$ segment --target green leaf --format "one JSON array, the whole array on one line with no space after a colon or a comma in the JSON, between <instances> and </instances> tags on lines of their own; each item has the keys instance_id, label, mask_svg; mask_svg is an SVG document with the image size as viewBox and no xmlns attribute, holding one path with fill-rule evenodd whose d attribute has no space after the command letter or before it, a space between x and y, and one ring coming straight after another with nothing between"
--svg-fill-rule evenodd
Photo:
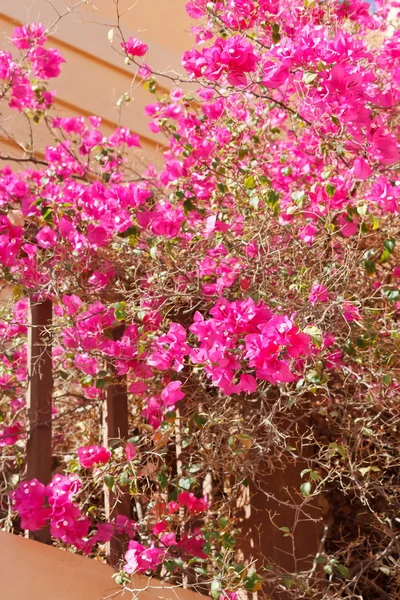
<instances>
[{"instance_id":1,"label":"green leaf","mask_svg":"<svg viewBox=\"0 0 400 600\"><path fill-rule=\"evenodd\" d=\"M376 272L376 266L375 262L370 260L366 260L364 263L364 266L368 274L372 275L373 274Z\"/></svg>"},{"instance_id":2,"label":"green leaf","mask_svg":"<svg viewBox=\"0 0 400 600\"><path fill-rule=\"evenodd\" d=\"M318 76L318 75L319 74L308 71L305 71L302 78L303 82L308 85L311 85Z\"/></svg>"},{"instance_id":3,"label":"green leaf","mask_svg":"<svg viewBox=\"0 0 400 600\"><path fill-rule=\"evenodd\" d=\"M225 517L220 517L217 522L219 527L222 529L225 529L227 526L229 522L229 520Z\"/></svg>"},{"instance_id":4,"label":"green leaf","mask_svg":"<svg viewBox=\"0 0 400 600\"><path fill-rule=\"evenodd\" d=\"M311 472L311 469L303 469L300 474L300 477L303 478L306 474Z\"/></svg>"},{"instance_id":5,"label":"green leaf","mask_svg":"<svg viewBox=\"0 0 400 600\"><path fill-rule=\"evenodd\" d=\"M253 189L257 186L255 184L255 180L254 176L251 175L244 180L244 184L247 189Z\"/></svg>"},{"instance_id":6,"label":"green leaf","mask_svg":"<svg viewBox=\"0 0 400 600\"><path fill-rule=\"evenodd\" d=\"M290 589L295 585L295 581L293 578L289 577L284 577L283 580L283 584L285 587L285 588L289 590Z\"/></svg>"},{"instance_id":7,"label":"green leaf","mask_svg":"<svg viewBox=\"0 0 400 600\"><path fill-rule=\"evenodd\" d=\"M195 415L194 420L197 426L201 427L205 425L208 421L208 419L207 415L203 414L197 414L199 415Z\"/></svg>"},{"instance_id":8,"label":"green leaf","mask_svg":"<svg viewBox=\"0 0 400 600\"><path fill-rule=\"evenodd\" d=\"M190 211L194 211L196 210L196 206L192 203L191 199L187 199L183 204L184 212L186 216Z\"/></svg>"},{"instance_id":9,"label":"green leaf","mask_svg":"<svg viewBox=\"0 0 400 600\"><path fill-rule=\"evenodd\" d=\"M124 302L119 302L114 305L115 312L115 316L116 320L121 321L125 320L127 315L126 314L126 303Z\"/></svg>"},{"instance_id":10,"label":"green leaf","mask_svg":"<svg viewBox=\"0 0 400 600\"><path fill-rule=\"evenodd\" d=\"M321 329L315 326L307 326L303 331L310 336L315 345L319 348L323 345L322 344L323 338Z\"/></svg>"},{"instance_id":11,"label":"green leaf","mask_svg":"<svg viewBox=\"0 0 400 600\"><path fill-rule=\"evenodd\" d=\"M385 289L381 292L389 299L387 300L396 301L400 296L400 291L396 289Z\"/></svg>"},{"instance_id":12,"label":"green leaf","mask_svg":"<svg viewBox=\"0 0 400 600\"><path fill-rule=\"evenodd\" d=\"M168 485L168 478L165 472L163 471L162 471L158 473L157 478L158 481L160 485L161 489L165 489Z\"/></svg>"},{"instance_id":13,"label":"green leaf","mask_svg":"<svg viewBox=\"0 0 400 600\"><path fill-rule=\"evenodd\" d=\"M252 572L254 573L249 574L245 577L243 582L244 584L245 589L251 592L255 592L260 588L262 579L261 578L256 572Z\"/></svg>"},{"instance_id":14,"label":"green leaf","mask_svg":"<svg viewBox=\"0 0 400 600\"><path fill-rule=\"evenodd\" d=\"M283 533L284 531L284 537L289 537L291 532L290 533L290 528L283 526L285 527L281 527L279 528Z\"/></svg>"},{"instance_id":15,"label":"green leaf","mask_svg":"<svg viewBox=\"0 0 400 600\"><path fill-rule=\"evenodd\" d=\"M339 563L337 564L335 564L335 569L344 577L348 577L349 572L347 567L346 566Z\"/></svg>"},{"instance_id":16,"label":"green leaf","mask_svg":"<svg viewBox=\"0 0 400 600\"><path fill-rule=\"evenodd\" d=\"M336 189L337 188L333 185L329 183L328 183L325 188L328 195L328 196L332 198L334 196Z\"/></svg>"},{"instance_id":17,"label":"green leaf","mask_svg":"<svg viewBox=\"0 0 400 600\"><path fill-rule=\"evenodd\" d=\"M115 481L114 477L108 474L107 474L105 475L104 476L104 484L105 484L107 488L112 489L114 486L115 485Z\"/></svg>"},{"instance_id":18,"label":"green leaf","mask_svg":"<svg viewBox=\"0 0 400 600\"><path fill-rule=\"evenodd\" d=\"M379 228L380 223L378 218L374 215L371 216L372 226L372 230L375 230Z\"/></svg>"},{"instance_id":19,"label":"green leaf","mask_svg":"<svg viewBox=\"0 0 400 600\"><path fill-rule=\"evenodd\" d=\"M218 600L221 594L222 586L221 581L218 579L214 579L211 583L211 595L212 597L217 599Z\"/></svg>"},{"instance_id":20,"label":"green leaf","mask_svg":"<svg viewBox=\"0 0 400 600\"><path fill-rule=\"evenodd\" d=\"M367 204L364 204L357 206L357 213L361 216L366 216L368 210L368 206Z\"/></svg>"},{"instance_id":21,"label":"green leaf","mask_svg":"<svg viewBox=\"0 0 400 600\"><path fill-rule=\"evenodd\" d=\"M391 257L391 253L389 250L385 249L382 253L380 257L380 262L383 263L387 262L390 258Z\"/></svg>"},{"instance_id":22,"label":"green leaf","mask_svg":"<svg viewBox=\"0 0 400 600\"><path fill-rule=\"evenodd\" d=\"M302 190L300 191L296 191L291 194L291 197L294 202L299 205L303 202L306 196L305 192Z\"/></svg>"},{"instance_id":23,"label":"green leaf","mask_svg":"<svg viewBox=\"0 0 400 600\"><path fill-rule=\"evenodd\" d=\"M206 542L203 546L203 551L206 555L210 555L212 550L211 544L208 542Z\"/></svg>"},{"instance_id":24,"label":"green leaf","mask_svg":"<svg viewBox=\"0 0 400 600\"><path fill-rule=\"evenodd\" d=\"M258 195L254 195L250 198L249 202L250 206L256 210L258 209L260 199Z\"/></svg>"},{"instance_id":25,"label":"green leaf","mask_svg":"<svg viewBox=\"0 0 400 600\"><path fill-rule=\"evenodd\" d=\"M203 465L197 464L193 464L187 468L187 471L190 473L196 473L201 470L202 466Z\"/></svg>"},{"instance_id":26,"label":"green leaf","mask_svg":"<svg viewBox=\"0 0 400 600\"><path fill-rule=\"evenodd\" d=\"M393 253L395 246L395 240L394 238L390 238L390 239L385 240L383 244L385 249L391 254L392 253Z\"/></svg>"},{"instance_id":27,"label":"green leaf","mask_svg":"<svg viewBox=\"0 0 400 600\"><path fill-rule=\"evenodd\" d=\"M273 190L274 189L269 189L266 194L266 201L267 203L273 211L274 216L277 216L279 213L279 193Z\"/></svg>"},{"instance_id":28,"label":"green leaf","mask_svg":"<svg viewBox=\"0 0 400 600\"><path fill-rule=\"evenodd\" d=\"M129 472L125 471L120 475L119 481L122 486L126 486L129 482L130 477Z\"/></svg>"},{"instance_id":29,"label":"green leaf","mask_svg":"<svg viewBox=\"0 0 400 600\"><path fill-rule=\"evenodd\" d=\"M310 482L305 482L300 486L300 490L303 495L307 497L310 495L312 487Z\"/></svg>"},{"instance_id":30,"label":"green leaf","mask_svg":"<svg viewBox=\"0 0 400 600\"><path fill-rule=\"evenodd\" d=\"M362 476L364 476L370 472L373 471L378 472L382 470L378 467L374 466L367 466L369 467L360 468L358 469Z\"/></svg>"},{"instance_id":31,"label":"green leaf","mask_svg":"<svg viewBox=\"0 0 400 600\"><path fill-rule=\"evenodd\" d=\"M178 484L178 486L182 489L189 491L193 482L194 482L193 478L180 478Z\"/></svg>"},{"instance_id":32,"label":"green leaf","mask_svg":"<svg viewBox=\"0 0 400 600\"><path fill-rule=\"evenodd\" d=\"M382 383L386 386L390 385L392 381L392 379L390 375L384 375L382 378Z\"/></svg>"}]
</instances>

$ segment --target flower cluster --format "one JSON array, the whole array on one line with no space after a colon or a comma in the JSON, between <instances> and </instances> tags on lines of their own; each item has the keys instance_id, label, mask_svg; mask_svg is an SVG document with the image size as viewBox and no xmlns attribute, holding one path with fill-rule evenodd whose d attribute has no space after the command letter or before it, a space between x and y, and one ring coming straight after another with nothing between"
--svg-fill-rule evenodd
<instances>
[{"instance_id":1,"label":"flower cluster","mask_svg":"<svg viewBox=\"0 0 400 600\"><path fill-rule=\"evenodd\" d=\"M320 494L346 504L341 514L352 514L361 506L368 506L367 526L356 521L362 537L357 538L349 517L339 540L329 533L318 561L326 561L326 595L340 596L347 573L354 573L369 554L362 578L352 577L351 591L362 598L369 579L393 597L398 592L385 579L395 563L394 507L397 442L393 425L398 414L398 323L400 312L400 261L398 245L400 133L400 35L392 26L394 3L376 0L373 12L360 0L320 2L297 0L191 0L187 5L197 46L182 55L189 82L172 76L171 93L159 92L156 70L138 60L147 54L147 45L136 38L124 38L118 49L155 98L146 108L153 134L164 133L168 140L161 168L134 166L141 139L124 126L106 132L98 116L49 116L54 97L47 83L58 76L64 60L58 51L47 47L47 30L40 24L17 26L12 37L13 51L0 51L0 100L35 125L43 119L53 141L47 148L32 148L19 132L9 131L10 147L24 148L24 156L0 154L0 277L10 289L10 303L0 306L0 458L8 485L23 480L23 452L30 425L24 399L28 384L28 314L34 304L50 299L53 307L52 350L54 385L52 417L54 463L68 474L55 474L49 486L35 480L20 483L11 495L16 528L35 530L49 525L54 540L83 552L104 554L104 544L117 534L130 542L124 565L125 573L145 572L176 581L181 577L210 585L213 598L235 598L236 591L257 592L259 576L236 562L236 527L246 533L237 498L246 486L261 485L257 470L299 468L287 489L290 500L275 489L277 503L290 508L298 499L307 520L307 503ZM127 396L129 433L110 450L100 444L101 407L113 388ZM284 586L296 598L323 582L315 563L282 579L282 568L269 581L280 594ZM132 515L106 520L100 499L105 488L134 498ZM300 548L300 527L281 525L279 530ZM0 492L0 519L8 504Z\"/></svg>"}]
</instances>

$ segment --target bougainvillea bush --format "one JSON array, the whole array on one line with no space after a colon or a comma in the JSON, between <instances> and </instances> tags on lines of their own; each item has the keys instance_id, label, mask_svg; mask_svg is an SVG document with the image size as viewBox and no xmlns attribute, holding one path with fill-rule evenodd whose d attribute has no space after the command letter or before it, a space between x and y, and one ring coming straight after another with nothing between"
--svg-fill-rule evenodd
<instances>
[{"instance_id":1,"label":"bougainvillea bush","mask_svg":"<svg viewBox=\"0 0 400 600\"><path fill-rule=\"evenodd\" d=\"M61 118L54 113L52 83L66 65L59 51L49 47L43 25L32 24L14 29L13 52L0 52L1 102L29 120L31 130L45 125L55 142L40 156L27 140L17 140L23 155L0 155L0 247L2 280L13 290L13 301L2 309L1 398L0 448L2 453L1 516L5 529L34 531L48 525L55 544L91 556L104 557L105 545L114 535L124 536L129 545L116 580L131 590L130 574L144 573L208 593L217 599L256 591L288 598L397 598L400 593L399 552L399 363L400 263L398 248L400 181L399 173L400 33L396 28L398 3L375 0L374 10L363 0L193 0L186 5L194 24L195 47L183 54L184 79L157 73L147 61L147 46L139 39L125 37L119 21L109 39L149 91L150 129L168 144L161 170L150 165L138 173L126 156L141 140L124 127L105 137L98 117ZM301 465L290 504L298 507L298 521L309 520L321 537L309 562L288 572L270 558L239 557L237 539L246 534L239 518L239 499L269 475ZM27 383L27 335L29 303L53 301L53 477L51 483L25 479L24 451L29 432L25 402ZM124 379L129 393L129 438L102 445L101 410L108 387ZM102 498L103 487L132 496L132 516L106 520ZM295 539L297 522L280 528L279 535ZM301 540L293 544L294 565L301 554ZM265 509L259 523L275 518Z\"/></svg>"}]
</instances>

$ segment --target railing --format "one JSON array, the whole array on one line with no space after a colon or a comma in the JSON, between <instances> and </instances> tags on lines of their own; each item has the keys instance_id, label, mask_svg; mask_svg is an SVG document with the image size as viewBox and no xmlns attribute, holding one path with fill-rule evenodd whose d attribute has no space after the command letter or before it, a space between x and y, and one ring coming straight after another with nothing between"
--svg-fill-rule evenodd
<instances>
[{"instance_id":1,"label":"railing","mask_svg":"<svg viewBox=\"0 0 400 600\"><path fill-rule=\"evenodd\" d=\"M298 510L293 504L289 492L285 495L284 491L297 488L301 480L300 471L307 466L306 460L300 460L295 464L288 463L286 470L273 473L260 486L252 490L252 502L249 497L244 505L242 550L247 555L254 555L256 545L261 556L272 558L290 573L297 568L308 568L312 556L317 552L320 536L319 517L319 507L310 507L311 519L298 522ZM53 389L52 366L52 301L38 303L31 302L28 344L28 371L29 375L28 396L29 420L27 450L27 476L48 483L52 476L52 393ZM114 384L107 387L102 407L103 421L103 443L107 446L111 440L128 438L128 399L126 377L114 375ZM132 509L130 495L127 490L120 490L117 498L112 490L104 488L104 502L107 520L112 520L119 514L130 518ZM123 553L123 539L116 534L107 546L108 561L115 567ZM296 528L293 538L301 549L301 557L292 557L291 537L283 537L279 526ZM50 531L45 529L34 533L30 536L42 542L50 543ZM112 331L114 340L120 339L125 328L121 324ZM282 503L273 498L276 490L282 495L286 501ZM274 523L265 516L266 511L274 513ZM177 461L179 464L179 450L177 446ZM110 371L114 368L110 363Z\"/></svg>"},{"instance_id":2,"label":"railing","mask_svg":"<svg viewBox=\"0 0 400 600\"><path fill-rule=\"evenodd\" d=\"M53 387L52 364L52 300L37 303L31 300L29 310L28 345L28 383L27 400L29 419L27 447L27 479L36 478L44 484L50 483L52 475L52 397ZM114 376L114 383L107 388L102 410L103 416L103 440L106 447L112 439L128 439L128 403L126 377ZM117 499L112 491L105 486L104 491L104 503L107 520L112 520L119 514L131 518L131 503L129 493L122 489ZM107 545L108 560L112 564L116 564L123 552L123 545L120 537L116 534ZM50 543L50 532L47 527L31 534L32 538L46 543ZM120 339L125 327L121 325L113 330L114 341Z\"/></svg>"}]
</instances>

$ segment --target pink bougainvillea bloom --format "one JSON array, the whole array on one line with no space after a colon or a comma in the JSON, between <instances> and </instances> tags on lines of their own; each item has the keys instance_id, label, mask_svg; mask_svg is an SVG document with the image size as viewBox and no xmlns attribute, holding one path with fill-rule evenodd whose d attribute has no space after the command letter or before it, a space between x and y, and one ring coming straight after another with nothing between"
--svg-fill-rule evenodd
<instances>
[{"instance_id":1,"label":"pink bougainvillea bloom","mask_svg":"<svg viewBox=\"0 0 400 600\"><path fill-rule=\"evenodd\" d=\"M166 520L162 520L155 524L152 529L152 533L155 535L157 535L166 531L167 531L168 525L167 521Z\"/></svg>"},{"instance_id":2,"label":"pink bougainvillea bloom","mask_svg":"<svg viewBox=\"0 0 400 600\"><path fill-rule=\"evenodd\" d=\"M22 421L17 421L11 425L7 426L0 427L0 447L8 446L12 446L16 444L18 440L24 437L23 425Z\"/></svg>"},{"instance_id":3,"label":"pink bougainvillea bloom","mask_svg":"<svg viewBox=\"0 0 400 600\"><path fill-rule=\"evenodd\" d=\"M362 158L356 158L354 162L353 171L355 177L360 180L364 180L368 178L372 174L372 170L366 160Z\"/></svg>"},{"instance_id":4,"label":"pink bougainvillea bloom","mask_svg":"<svg viewBox=\"0 0 400 600\"><path fill-rule=\"evenodd\" d=\"M78 448L78 456L80 464L85 468L90 468L96 465L106 464L109 460L111 456L111 452L103 446L93 445Z\"/></svg>"},{"instance_id":5,"label":"pink bougainvillea bloom","mask_svg":"<svg viewBox=\"0 0 400 600\"><path fill-rule=\"evenodd\" d=\"M21 528L33 531L40 529L46 525L51 514L51 509L45 507L45 486L36 479L20 483L16 489L10 495L13 507L18 513L21 518Z\"/></svg>"},{"instance_id":6,"label":"pink bougainvillea bloom","mask_svg":"<svg viewBox=\"0 0 400 600\"><path fill-rule=\"evenodd\" d=\"M289 77L289 68L291 65L289 60L287 64L278 63L270 61L264 64L264 72L262 80L262 86L269 88L277 88L281 86L286 82Z\"/></svg>"},{"instance_id":7,"label":"pink bougainvillea bloom","mask_svg":"<svg viewBox=\"0 0 400 600\"><path fill-rule=\"evenodd\" d=\"M160 537L160 540L165 547L168 547L173 546L177 544L176 533L174 532L165 532L167 533L163 533Z\"/></svg>"},{"instance_id":8,"label":"pink bougainvillea bloom","mask_svg":"<svg viewBox=\"0 0 400 600\"><path fill-rule=\"evenodd\" d=\"M303 241L308 245L312 245L315 239L318 230L315 224L314 223L310 223L305 226L299 229L298 234L298 238Z\"/></svg>"},{"instance_id":9,"label":"pink bougainvillea bloom","mask_svg":"<svg viewBox=\"0 0 400 600\"><path fill-rule=\"evenodd\" d=\"M127 41L121 43L121 46L125 51L128 55L133 56L141 57L145 55L148 49L147 45L134 37L129 37Z\"/></svg>"},{"instance_id":10,"label":"pink bougainvillea bloom","mask_svg":"<svg viewBox=\"0 0 400 600\"><path fill-rule=\"evenodd\" d=\"M161 399L163 403L164 407L168 407L173 406L177 402L181 400L185 397L185 393L181 391L182 382L178 381L173 381L166 386L161 394Z\"/></svg>"},{"instance_id":11,"label":"pink bougainvillea bloom","mask_svg":"<svg viewBox=\"0 0 400 600\"><path fill-rule=\"evenodd\" d=\"M117 534L124 534L130 537L134 536L137 529L137 523L124 515L118 514L115 519L115 529Z\"/></svg>"},{"instance_id":12,"label":"pink bougainvillea bloom","mask_svg":"<svg viewBox=\"0 0 400 600\"><path fill-rule=\"evenodd\" d=\"M399 278L400 278L400 267L394 267L392 273L394 277Z\"/></svg>"},{"instance_id":13,"label":"pink bougainvillea bloom","mask_svg":"<svg viewBox=\"0 0 400 600\"><path fill-rule=\"evenodd\" d=\"M44 34L45 34L45 27L41 24L33 23L29 25L24 25L20 27L16 27L13 32L12 41L15 47L22 50L26 50L30 48L34 44L38 45L42 45L46 42L47 38Z\"/></svg>"},{"instance_id":14,"label":"pink bougainvillea bloom","mask_svg":"<svg viewBox=\"0 0 400 600\"><path fill-rule=\"evenodd\" d=\"M58 236L55 231L48 226L46 226L37 233L36 238L38 245L43 248L46 249L53 247L57 244Z\"/></svg>"},{"instance_id":15,"label":"pink bougainvillea bloom","mask_svg":"<svg viewBox=\"0 0 400 600\"><path fill-rule=\"evenodd\" d=\"M49 79L58 77L61 71L60 66L62 63L66 62L57 49L48 49L38 46L30 53L30 59L32 62L32 67L35 75L41 79Z\"/></svg>"},{"instance_id":16,"label":"pink bougainvillea bloom","mask_svg":"<svg viewBox=\"0 0 400 600\"><path fill-rule=\"evenodd\" d=\"M137 453L137 450L135 446L132 442L128 442L125 447L125 455L127 460L130 461L134 459Z\"/></svg>"},{"instance_id":17,"label":"pink bougainvillea bloom","mask_svg":"<svg viewBox=\"0 0 400 600\"><path fill-rule=\"evenodd\" d=\"M176 513L179 509L179 504L175 501L170 501L168 505L168 513L171 514Z\"/></svg>"},{"instance_id":18,"label":"pink bougainvillea bloom","mask_svg":"<svg viewBox=\"0 0 400 600\"><path fill-rule=\"evenodd\" d=\"M344 318L349 322L356 321L360 321L361 317L359 310L356 306L349 302L344 302L342 305L342 309Z\"/></svg>"},{"instance_id":19,"label":"pink bougainvillea bloom","mask_svg":"<svg viewBox=\"0 0 400 600\"><path fill-rule=\"evenodd\" d=\"M203 512L209 508L209 503L206 498L198 498L191 492L184 491L178 494L177 500L179 507L186 507L191 514Z\"/></svg>"},{"instance_id":20,"label":"pink bougainvillea bloom","mask_svg":"<svg viewBox=\"0 0 400 600\"><path fill-rule=\"evenodd\" d=\"M241 391L248 393L246 394L250 394L256 391L257 387L257 382L254 376L249 374L242 374L240 378L240 385Z\"/></svg>"},{"instance_id":21,"label":"pink bougainvillea bloom","mask_svg":"<svg viewBox=\"0 0 400 600\"><path fill-rule=\"evenodd\" d=\"M129 542L128 550L125 555L125 562L124 569L127 573L132 574L136 572L145 572L149 570L154 570L162 561L166 555L166 550L164 549L156 548L153 543L147 550L144 545L143 545L133 540Z\"/></svg>"},{"instance_id":22,"label":"pink bougainvillea bloom","mask_svg":"<svg viewBox=\"0 0 400 600\"><path fill-rule=\"evenodd\" d=\"M326 302L328 299L328 292L327 288L323 285L322 284L314 283L311 289L310 296L309 294L309 299L310 303L314 306L317 302Z\"/></svg>"},{"instance_id":23,"label":"pink bougainvillea bloom","mask_svg":"<svg viewBox=\"0 0 400 600\"><path fill-rule=\"evenodd\" d=\"M358 232L358 222L354 221L348 219L347 213L341 213L337 219L340 226L340 233L345 237L351 237Z\"/></svg>"}]
</instances>

